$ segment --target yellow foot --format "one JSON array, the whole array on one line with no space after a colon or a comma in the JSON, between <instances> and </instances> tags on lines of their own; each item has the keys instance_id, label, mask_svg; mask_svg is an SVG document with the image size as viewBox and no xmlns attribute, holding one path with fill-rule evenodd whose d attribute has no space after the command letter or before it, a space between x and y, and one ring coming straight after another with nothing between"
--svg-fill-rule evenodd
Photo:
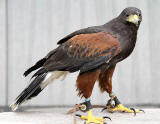
<instances>
[{"instance_id":1,"label":"yellow foot","mask_svg":"<svg viewBox=\"0 0 160 124\"><path fill-rule=\"evenodd\" d=\"M85 124L95 123L96 124L107 124L105 122L105 118L111 119L109 117L105 117L101 118L95 117L92 115L92 111L90 109L88 112L88 116L84 116L78 115L82 120L87 120Z\"/></svg>"},{"instance_id":2,"label":"yellow foot","mask_svg":"<svg viewBox=\"0 0 160 124\"><path fill-rule=\"evenodd\" d=\"M132 113L137 114L135 113L145 112L142 110L140 110L132 108L128 108L121 104L117 105L116 107L112 108L108 108L108 111L113 112L117 112L115 111L121 112Z\"/></svg>"},{"instance_id":3,"label":"yellow foot","mask_svg":"<svg viewBox=\"0 0 160 124\"><path fill-rule=\"evenodd\" d=\"M136 113L145 112L142 110L132 108L128 108L126 107L122 104L120 102L116 96L115 96L109 100L108 101L108 102L105 108L101 110L104 111L106 109L110 112L119 112L134 113L136 116Z\"/></svg>"}]
</instances>

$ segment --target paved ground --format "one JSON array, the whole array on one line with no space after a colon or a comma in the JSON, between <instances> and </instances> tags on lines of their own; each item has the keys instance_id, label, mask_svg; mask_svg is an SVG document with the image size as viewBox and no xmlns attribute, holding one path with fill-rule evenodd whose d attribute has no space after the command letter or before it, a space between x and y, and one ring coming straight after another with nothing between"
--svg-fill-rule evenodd
<instances>
[{"instance_id":1,"label":"paved ground","mask_svg":"<svg viewBox=\"0 0 160 124\"><path fill-rule=\"evenodd\" d=\"M49 108L47 109L33 109L25 110L25 112L4 112L0 113L0 124L73 124L73 115L68 115L66 114L67 112L70 108ZM160 109L159 109L153 108L155 109L144 109L146 113L145 114L143 113L137 114L137 116L132 115L134 114L120 113L115 113L101 112L100 113L101 109L95 109L93 110L93 114L100 117L104 116L108 115L107 116L111 117L112 121L108 120L107 121L106 120L107 124L160 124ZM84 121L77 118L77 124L84 124ZM78 113L80 113L79 111Z\"/></svg>"}]
</instances>

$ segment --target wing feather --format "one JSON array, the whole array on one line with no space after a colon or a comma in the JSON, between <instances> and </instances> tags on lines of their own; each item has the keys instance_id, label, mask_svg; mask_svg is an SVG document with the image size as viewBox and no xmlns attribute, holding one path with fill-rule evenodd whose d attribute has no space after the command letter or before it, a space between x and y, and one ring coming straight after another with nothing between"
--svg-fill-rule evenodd
<instances>
[{"instance_id":1,"label":"wing feather","mask_svg":"<svg viewBox=\"0 0 160 124\"><path fill-rule=\"evenodd\" d=\"M77 35L73 37L66 42L61 45L55 50L54 49L54 54L50 55L49 59L44 63L44 67L49 71L59 70L63 71L67 71L74 72L79 70L82 72L83 72L94 69L102 65L103 64L108 62L117 55L120 51L120 44L117 39L110 34L105 32L100 32L96 33L88 34L83 34Z\"/></svg>"}]
</instances>

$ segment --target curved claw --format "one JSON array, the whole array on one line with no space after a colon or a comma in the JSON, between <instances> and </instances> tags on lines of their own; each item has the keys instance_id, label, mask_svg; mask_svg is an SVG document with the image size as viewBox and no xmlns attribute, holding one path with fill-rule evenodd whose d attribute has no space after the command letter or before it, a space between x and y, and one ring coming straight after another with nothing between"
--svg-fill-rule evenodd
<instances>
[{"instance_id":1,"label":"curved claw","mask_svg":"<svg viewBox=\"0 0 160 124\"><path fill-rule=\"evenodd\" d=\"M108 108L106 107L102 109L101 112L102 112Z\"/></svg>"},{"instance_id":2,"label":"curved claw","mask_svg":"<svg viewBox=\"0 0 160 124\"><path fill-rule=\"evenodd\" d=\"M136 110L134 108L130 108L132 111L133 109L134 115L135 117L136 115Z\"/></svg>"},{"instance_id":3,"label":"curved claw","mask_svg":"<svg viewBox=\"0 0 160 124\"><path fill-rule=\"evenodd\" d=\"M102 117L105 119L110 119L108 120L112 121L110 117L106 116Z\"/></svg>"},{"instance_id":4,"label":"curved claw","mask_svg":"<svg viewBox=\"0 0 160 124\"><path fill-rule=\"evenodd\" d=\"M139 111L143 112L144 114L145 112L145 111L141 109Z\"/></svg>"},{"instance_id":5,"label":"curved claw","mask_svg":"<svg viewBox=\"0 0 160 124\"><path fill-rule=\"evenodd\" d=\"M76 115L77 117L81 117L83 115L77 114Z\"/></svg>"}]
</instances>

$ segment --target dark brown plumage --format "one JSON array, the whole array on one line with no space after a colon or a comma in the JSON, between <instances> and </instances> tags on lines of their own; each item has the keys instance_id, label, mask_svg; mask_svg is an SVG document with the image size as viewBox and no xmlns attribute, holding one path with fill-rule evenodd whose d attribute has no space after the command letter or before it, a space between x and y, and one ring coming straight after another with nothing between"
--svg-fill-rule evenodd
<instances>
[{"instance_id":1,"label":"dark brown plumage","mask_svg":"<svg viewBox=\"0 0 160 124\"><path fill-rule=\"evenodd\" d=\"M61 45L56 49L56 53L53 53L55 54L51 56L51 58L46 61L43 66L44 66L45 69L49 71L57 70L74 72L80 70L80 73L85 72L90 70L95 69L104 64L115 56L120 52L120 45L116 38L115 38L111 35L109 33L103 32L98 32L100 33L84 34L77 35L73 37L66 42Z\"/></svg>"},{"instance_id":2,"label":"dark brown plumage","mask_svg":"<svg viewBox=\"0 0 160 124\"><path fill-rule=\"evenodd\" d=\"M45 88L41 86L45 84L43 81L46 76L51 72L60 71L64 71L75 72L80 70L80 73L77 79L77 88L79 91L79 95L83 96L86 98L90 97L96 80L99 80L99 85L102 91L105 91L111 94L112 90L112 80L111 80L116 64L124 59L129 56L134 49L137 37L137 31L139 27L141 20L141 12L138 8L130 7L122 11L122 13L117 17L105 24L100 26L96 26L83 29L76 31L69 35L65 37L58 42L59 46L48 54L48 55L38 62L24 73L25 77L26 76L33 71L40 68L33 76L35 78L27 88L20 94L12 105L13 109L19 105L26 100L32 97L37 95Z\"/></svg>"}]
</instances>

